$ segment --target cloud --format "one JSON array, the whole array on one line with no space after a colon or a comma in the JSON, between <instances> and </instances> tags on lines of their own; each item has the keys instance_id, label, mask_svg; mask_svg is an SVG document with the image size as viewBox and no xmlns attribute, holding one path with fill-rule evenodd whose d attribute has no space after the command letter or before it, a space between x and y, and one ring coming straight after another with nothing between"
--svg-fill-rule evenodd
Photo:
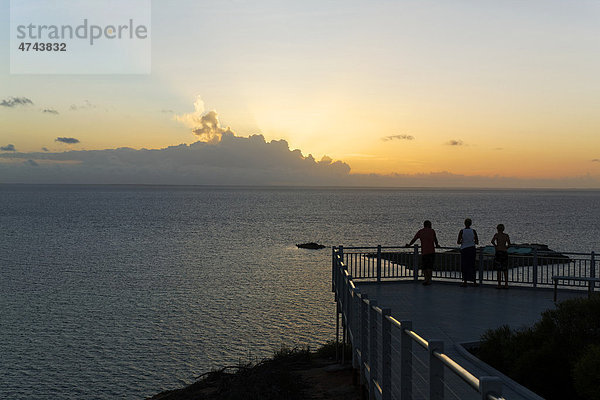
<instances>
[{"instance_id":1,"label":"cloud","mask_svg":"<svg viewBox=\"0 0 600 400\"><path fill-rule=\"evenodd\" d=\"M194 112L180 115L175 115L174 118L175 120L184 124L191 128L194 128L201 124L202 117L205 110L204 106L204 102L199 94L194 103Z\"/></svg>"},{"instance_id":2,"label":"cloud","mask_svg":"<svg viewBox=\"0 0 600 400\"><path fill-rule=\"evenodd\" d=\"M8 145L1 147L0 146L0 151L6 151L15 152L16 150L15 146L12 144L8 144Z\"/></svg>"},{"instance_id":3,"label":"cloud","mask_svg":"<svg viewBox=\"0 0 600 400\"><path fill-rule=\"evenodd\" d=\"M49 149L45 147L42 147L42 151L47 152L49 152Z\"/></svg>"},{"instance_id":4,"label":"cloud","mask_svg":"<svg viewBox=\"0 0 600 400\"><path fill-rule=\"evenodd\" d=\"M220 141L198 142L152 150L124 148L88 151L84 150L53 153L46 152L30 153L0 152L0 178L3 183L61 183L106 184L259 185L392 187L470 187L507 188L600 188L600 175L588 175L549 179L454 174L446 171L416 174L351 174L349 165L326 156L317 162L311 154L304 156L300 150L291 150L285 140L266 141L262 135L239 137L229 132L222 134Z\"/></svg>"},{"instance_id":5,"label":"cloud","mask_svg":"<svg viewBox=\"0 0 600 400\"><path fill-rule=\"evenodd\" d=\"M600 162L600 159L597 158L595 159L590 160L593 162Z\"/></svg>"},{"instance_id":6,"label":"cloud","mask_svg":"<svg viewBox=\"0 0 600 400\"><path fill-rule=\"evenodd\" d=\"M350 172L350 167L345 163L326 157L317 162L312 155L304 156L300 150L291 150L285 140L266 141L262 135L239 137L230 132L224 132L220 139L210 142L199 141L188 145L184 144L154 150L124 148L88 151L83 150L54 153L43 152L22 154L0 155L6 162L0 162L0 175L4 181L37 183L113 183L247 185L329 185L333 182L343 182ZM31 169L23 170L23 161L34 159L39 166L34 174Z\"/></svg>"},{"instance_id":7,"label":"cloud","mask_svg":"<svg viewBox=\"0 0 600 400\"><path fill-rule=\"evenodd\" d=\"M400 140L412 140L416 139L413 137L415 136L402 134L403 135L397 135L387 136L382 138L383 141Z\"/></svg>"},{"instance_id":8,"label":"cloud","mask_svg":"<svg viewBox=\"0 0 600 400\"><path fill-rule=\"evenodd\" d=\"M451 140L447 142L446 141L446 145L453 146L463 146L464 144L462 140Z\"/></svg>"},{"instance_id":9,"label":"cloud","mask_svg":"<svg viewBox=\"0 0 600 400\"><path fill-rule=\"evenodd\" d=\"M214 111L210 111L202 116L199 121L200 125L192 130L195 135L199 136L202 140L207 141L211 141L218 140L223 134L228 133L232 133L229 127L225 128L221 127L219 122L217 113Z\"/></svg>"},{"instance_id":10,"label":"cloud","mask_svg":"<svg viewBox=\"0 0 600 400\"><path fill-rule=\"evenodd\" d=\"M79 140L75 138L62 137L58 137L54 140L57 142L59 142L69 144L73 144L80 143L80 141Z\"/></svg>"},{"instance_id":11,"label":"cloud","mask_svg":"<svg viewBox=\"0 0 600 400\"><path fill-rule=\"evenodd\" d=\"M41 112L55 115L57 115L60 113L56 110L52 109L45 109Z\"/></svg>"},{"instance_id":12,"label":"cloud","mask_svg":"<svg viewBox=\"0 0 600 400\"><path fill-rule=\"evenodd\" d=\"M6 99L5 99L0 102L0 106L2 107L6 107L11 108L18 106L33 105L34 103L29 98L23 97L10 97Z\"/></svg>"},{"instance_id":13,"label":"cloud","mask_svg":"<svg viewBox=\"0 0 600 400\"><path fill-rule=\"evenodd\" d=\"M90 109L96 108L97 106L91 103L86 99L83 103L78 105L72 104L68 110L75 111Z\"/></svg>"},{"instance_id":14,"label":"cloud","mask_svg":"<svg viewBox=\"0 0 600 400\"><path fill-rule=\"evenodd\" d=\"M587 175L555 179L490 176L467 176L444 171L418 174L352 174L350 167L347 163L324 156L318 161L310 154L306 156L298 149L291 149L285 140L267 140L260 134L244 137L237 136L228 128L221 128L215 111L203 113L203 103L197 102L195 109L198 113L187 114L193 122L193 132L200 135L204 140L158 149L139 149L123 148L100 150L75 150L60 152L43 151L32 153L0 152L0 180L4 183L69 183L94 184L238 185L345 186L370 187L459 187L516 188L600 188L600 175ZM76 138L56 138L60 143L79 143Z\"/></svg>"},{"instance_id":15,"label":"cloud","mask_svg":"<svg viewBox=\"0 0 600 400\"><path fill-rule=\"evenodd\" d=\"M194 112L180 115L175 115L174 119L192 128L192 132L203 141L210 142L214 142L220 140L221 136L226 133L233 133L229 127L225 128L221 127L219 121L217 112L215 111L204 112L204 103L200 96L197 96L196 100L194 103Z\"/></svg>"}]
</instances>

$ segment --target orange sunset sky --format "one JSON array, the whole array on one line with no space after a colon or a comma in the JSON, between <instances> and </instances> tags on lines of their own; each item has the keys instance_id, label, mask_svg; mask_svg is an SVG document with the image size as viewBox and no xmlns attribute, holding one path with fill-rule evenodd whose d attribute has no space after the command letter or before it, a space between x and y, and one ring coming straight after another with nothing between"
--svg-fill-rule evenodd
<instances>
[{"instance_id":1,"label":"orange sunset sky","mask_svg":"<svg viewBox=\"0 0 600 400\"><path fill-rule=\"evenodd\" d=\"M158 149L205 140L217 146L221 134L228 126L236 137L263 135L265 146L272 140L286 140L290 150L299 149L303 158L311 154L317 162L325 156L349 165L348 175L365 174L412 176L445 173L463 177L461 186L486 186L485 177L506 179L492 186L532 186L600 188L600 4L596 1L419 1L241 1L205 2L179 0L166 2L152 1L152 67L150 75L10 75L7 51L0 54L0 169L5 168L1 182L54 182L51 175L22 171L26 167L46 168L66 157L50 155L67 151L80 151L75 164L85 164L83 152L116 148ZM219 129L209 135L197 135L203 116L212 110L218 115ZM9 0L0 0L0 24L6 33L9 26ZM60 137L77 138L77 144L57 141ZM3 49L10 45L6 34L0 40ZM443 182L432 181L431 186L445 186Z\"/></svg>"}]
</instances>

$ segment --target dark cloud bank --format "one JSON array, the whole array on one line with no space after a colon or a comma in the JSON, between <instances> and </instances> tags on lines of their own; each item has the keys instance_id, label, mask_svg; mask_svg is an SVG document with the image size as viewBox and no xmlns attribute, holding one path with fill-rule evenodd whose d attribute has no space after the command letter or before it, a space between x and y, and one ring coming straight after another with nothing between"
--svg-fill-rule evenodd
<instances>
[{"instance_id":1,"label":"dark cloud bank","mask_svg":"<svg viewBox=\"0 0 600 400\"><path fill-rule=\"evenodd\" d=\"M255 135L248 138L238 137L231 132L222 133L221 139L153 150L137 150L126 148L92 151L70 151L59 153L13 153L0 155L0 183L123 183L146 184L213 184L236 185L329 185L348 176L350 168L347 164L327 158L317 161L311 156L304 157L300 150L290 150L285 140L266 142L262 135Z\"/></svg>"},{"instance_id":2,"label":"dark cloud bank","mask_svg":"<svg viewBox=\"0 0 600 400\"><path fill-rule=\"evenodd\" d=\"M58 137L54 140L57 142L59 142L67 144L76 144L81 142L79 140L75 138L63 137Z\"/></svg>"},{"instance_id":3,"label":"dark cloud bank","mask_svg":"<svg viewBox=\"0 0 600 400\"><path fill-rule=\"evenodd\" d=\"M24 97L10 97L1 101L0 102L0 107L14 108L15 107L20 106L33 105L33 103L31 99Z\"/></svg>"},{"instance_id":4,"label":"dark cloud bank","mask_svg":"<svg viewBox=\"0 0 600 400\"><path fill-rule=\"evenodd\" d=\"M70 151L58 153L43 152L35 153L0 153L0 183L148 184L213 185L283 185L401 187L561 187L600 188L600 178L593 176L586 176L557 180L531 179L458 175L447 172L409 175L351 174L349 164L326 157L319 161L309 155L304 157L300 150L290 150L287 142L283 140L267 142L262 135L239 137L227 130L216 139L152 150L124 148L92 151Z\"/></svg>"},{"instance_id":5,"label":"dark cloud bank","mask_svg":"<svg viewBox=\"0 0 600 400\"><path fill-rule=\"evenodd\" d=\"M15 146L12 144L8 144L8 145L0 147L0 151L6 151L15 152L16 150Z\"/></svg>"}]
</instances>

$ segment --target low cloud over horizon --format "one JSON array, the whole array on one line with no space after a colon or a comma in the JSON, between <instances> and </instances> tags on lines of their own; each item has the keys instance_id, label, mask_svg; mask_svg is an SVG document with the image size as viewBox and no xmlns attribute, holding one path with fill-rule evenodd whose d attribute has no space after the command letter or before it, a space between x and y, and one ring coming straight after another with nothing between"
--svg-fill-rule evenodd
<instances>
[{"instance_id":1,"label":"low cloud over horizon","mask_svg":"<svg viewBox=\"0 0 600 400\"><path fill-rule=\"evenodd\" d=\"M231 132L225 132L216 140L209 142L198 141L189 145L185 144L159 149L141 149L121 148L117 149L69 151L57 153L12 153L8 156L0 155L0 179L5 183L112 183L167 184L288 185L329 185L349 175L350 167L345 163L325 157L317 161L311 155L303 156L300 150L290 150L286 140L265 141L262 135L239 137ZM26 167L34 164L39 167L34 170Z\"/></svg>"},{"instance_id":2,"label":"low cloud over horizon","mask_svg":"<svg viewBox=\"0 0 600 400\"><path fill-rule=\"evenodd\" d=\"M234 185L267 186L271 185L314 186L405 187L468 187L509 188L600 188L600 176L589 175L557 179L474 176L455 174L446 171L416 174L352 174L350 165L342 161L335 161L326 156L317 161L312 155L304 156L300 150L291 150L285 140L266 141L262 135L239 137L229 130L209 142L201 141L158 149L137 149L125 148L98 150L76 150L54 153L46 152L24 153L13 152L0 153L0 183L142 184L213 185Z\"/></svg>"},{"instance_id":3,"label":"low cloud over horizon","mask_svg":"<svg viewBox=\"0 0 600 400\"><path fill-rule=\"evenodd\" d=\"M141 149L123 148L99 150L73 150L61 152L50 152L44 146L41 152L19 153L12 144L1 148L6 152L0 153L0 183L123 184L234 185L266 186L273 185L308 186L409 187L460 187L519 188L552 187L600 188L600 176L565 177L560 179L471 176L455 174L446 171L414 174L352 174L350 165L342 161L335 161L326 155L317 161L311 154L306 156L298 149L291 150L287 141L283 140L266 141L263 135L259 134L243 137L237 136L229 127L221 128L216 111L204 112L204 104L199 96L194 104L195 112L174 116L176 120L191 128L191 132L202 140L189 144L182 144L159 149ZM69 145L81 143L76 137L58 137L55 141ZM393 135L382 140L414 140L410 135ZM463 144L459 139L447 143L456 146Z\"/></svg>"}]
</instances>

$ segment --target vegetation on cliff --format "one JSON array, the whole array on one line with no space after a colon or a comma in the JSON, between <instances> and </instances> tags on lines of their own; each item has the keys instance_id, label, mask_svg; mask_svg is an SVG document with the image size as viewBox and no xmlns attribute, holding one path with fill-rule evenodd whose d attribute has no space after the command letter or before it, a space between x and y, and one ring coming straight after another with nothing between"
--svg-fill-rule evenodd
<instances>
[{"instance_id":1,"label":"vegetation on cliff","mask_svg":"<svg viewBox=\"0 0 600 400\"><path fill-rule=\"evenodd\" d=\"M558 304L557 308L543 313L541 320L532 327L513 331L507 325L494 330L489 330L483 335L481 344L477 352L479 358L528 388L548 399L600 400L600 343L600 294L596 294L588 299L584 298L567 300Z\"/></svg>"},{"instance_id":2,"label":"vegetation on cliff","mask_svg":"<svg viewBox=\"0 0 600 400\"><path fill-rule=\"evenodd\" d=\"M330 342L312 353L309 348L293 349L283 348L275 353L273 357L256 363L250 363L214 370L199 377L198 381L184 388L165 391L153 396L150 400L269 400L273 399L306 400L358 400L360 396L359 388L352 383L352 370L348 367L341 367L335 361L335 342Z\"/></svg>"}]
</instances>

